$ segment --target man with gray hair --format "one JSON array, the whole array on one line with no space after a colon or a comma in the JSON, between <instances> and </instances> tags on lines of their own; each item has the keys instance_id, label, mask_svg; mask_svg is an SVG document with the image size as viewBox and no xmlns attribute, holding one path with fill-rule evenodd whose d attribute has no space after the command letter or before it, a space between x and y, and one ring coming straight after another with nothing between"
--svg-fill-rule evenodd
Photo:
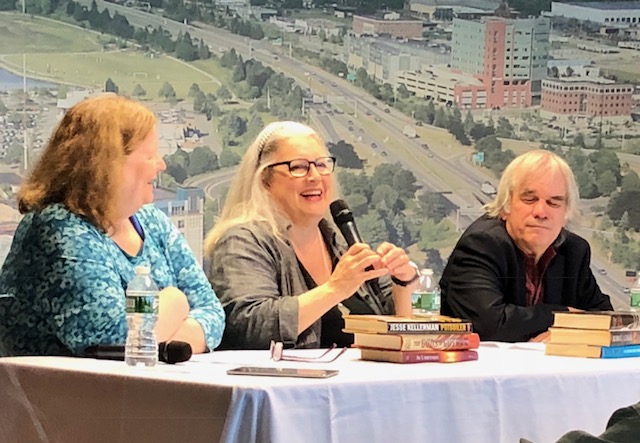
<instances>
[{"instance_id":1,"label":"man with gray hair","mask_svg":"<svg viewBox=\"0 0 640 443\"><path fill-rule=\"evenodd\" d=\"M545 340L553 320L553 311L600 310L613 310L609 297L602 293L590 269L590 248L586 240L563 228L576 209L579 197L575 177L566 162L556 154L545 150L533 150L519 156L508 165L503 174L495 200L485 206L486 214L472 223L462 235L450 257L440 282L442 293L442 313L470 320L482 339L513 342Z\"/></svg>"}]
</instances>

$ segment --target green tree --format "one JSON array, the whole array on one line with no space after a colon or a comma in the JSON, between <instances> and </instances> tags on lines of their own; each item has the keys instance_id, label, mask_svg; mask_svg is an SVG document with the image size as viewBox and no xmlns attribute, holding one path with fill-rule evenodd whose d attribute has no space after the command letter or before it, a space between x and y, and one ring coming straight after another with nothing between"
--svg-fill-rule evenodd
<instances>
[{"instance_id":1,"label":"green tree","mask_svg":"<svg viewBox=\"0 0 640 443\"><path fill-rule=\"evenodd\" d=\"M175 163L167 165L166 173L170 175L176 182L181 184L185 181L188 176L186 169L182 165Z\"/></svg>"},{"instance_id":2,"label":"green tree","mask_svg":"<svg viewBox=\"0 0 640 443\"><path fill-rule=\"evenodd\" d=\"M599 193L604 196L609 196L612 192L616 190L617 187L616 178L613 172L608 170L604 172L599 176L598 175L596 183Z\"/></svg>"},{"instance_id":3,"label":"green tree","mask_svg":"<svg viewBox=\"0 0 640 443\"><path fill-rule=\"evenodd\" d=\"M640 201L640 191L625 191L612 196L608 205L607 213L611 220L620 221L625 212L628 213L629 221L629 227L640 231L640 206L637 201Z\"/></svg>"},{"instance_id":4,"label":"green tree","mask_svg":"<svg viewBox=\"0 0 640 443\"><path fill-rule=\"evenodd\" d=\"M202 92L201 89L197 83L192 83L192 85L191 85L188 93L188 97L193 98L195 97L196 93L201 92Z\"/></svg>"},{"instance_id":5,"label":"green tree","mask_svg":"<svg viewBox=\"0 0 640 443\"><path fill-rule=\"evenodd\" d=\"M389 238L389 234L385 220L377 210L374 209L369 211L358 219L358 227L363 239L366 239L369 245L374 249Z\"/></svg>"},{"instance_id":6,"label":"green tree","mask_svg":"<svg viewBox=\"0 0 640 443\"><path fill-rule=\"evenodd\" d=\"M621 185L621 192L630 191L640 191L640 178L635 171L631 170L622 178Z\"/></svg>"},{"instance_id":7,"label":"green tree","mask_svg":"<svg viewBox=\"0 0 640 443\"><path fill-rule=\"evenodd\" d=\"M106 80L105 84L105 88L104 91L107 92L112 92L116 94L120 93L119 92L119 88L111 78L110 77Z\"/></svg>"},{"instance_id":8,"label":"green tree","mask_svg":"<svg viewBox=\"0 0 640 443\"><path fill-rule=\"evenodd\" d=\"M179 35L176 42L175 55L178 59L186 61L195 61L198 57L198 48L194 45L189 33L188 32L183 35Z\"/></svg>"},{"instance_id":9,"label":"green tree","mask_svg":"<svg viewBox=\"0 0 640 443\"><path fill-rule=\"evenodd\" d=\"M437 223L447 217L447 208L445 204L444 198L441 193L428 192L420 195L418 199L420 207L420 214L425 218L433 220Z\"/></svg>"},{"instance_id":10,"label":"green tree","mask_svg":"<svg viewBox=\"0 0 640 443\"><path fill-rule=\"evenodd\" d=\"M618 157L615 152L608 150L601 150L589 154L588 159L592 162L594 170L595 176L598 177L608 171L614 175L617 184L621 181L621 166Z\"/></svg>"},{"instance_id":11,"label":"green tree","mask_svg":"<svg viewBox=\"0 0 640 443\"><path fill-rule=\"evenodd\" d=\"M471 112L472 111L468 111L465 117L465 119L463 123L463 126L465 133L470 134L471 129L474 127L475 123L473 116Z\"/></svg>"},{"instance_id":12,"label":"green tree","mask_svg":"<svg viewBox=\"0 0 640 443\"><path fill-rule=\"evenodd\" d=\"M344 196L345 200L348 204L354 216L354 217L358 218L365 214L369 207L369 203L365 195L353 193Z\"/></svg>"},{"instance_id":13,"label":"green tree","mask_svg":"<svg viewBox=\"0 0 640 443\"><path fill-rule=\"evenodd\" d=\"M201 40L198 47L198 58L202 60L206 60L211 58L212 54L210 50L208 45Z\"/></svg>"},{"instance_id":14,"label":"green tree","mask_svg":"<svg viewBox=\"0 0 640 443\"><path fill-rule=\"evenodd\" d=\"M419 188L416 184L417 179L414 174L410 171L403 168L396 171L393 177L392 184L393 188L399 193L400 198L407 199L413 199L415 195L415 191Z\"/></svg>"},{"instance_id":15,"label":"green tree","mask_svg":"<svg viewBox=\"0 0 640 443\"><path fill-rule=\"evenodd\" d=\"M500 117L498 120L498 124L495 132L496 136L506 138L514 138L514 130L512 125L508 119L504 117Z\"/></svg>"},{"instance_id":16,"label":"green tree","mask_svg":"<svg viewBox=\"0 0 640 443\"><path fill-rule=\"evenodd\" d=\"M132 94L134 97L141 98L145 96L146 96L147 93L145 89L139 84L137 84L132 92Z\"/></svg>"},{"instance_id":17,"label":"green tree","mask_svg":"<svg viewBox=\"0 0 640 443\"><path fill-rule=\"evenodd\" d=\"M338 164L344 167L355 169L362 169L364 166L364 161L357 155L352 144L346 143L343 139L338 142L336 143L327 142L327 147L331 155L335 156Z\"/></svg>"},{"instance_id":18,"label":"green tree","mask_svg":"<svg viewBox=\"0 0 640 443\"><path fill-rule=\"evenodd\" d=\"M217 92L217 95L220 99L224 101L232 99L232 95L228 88L224 85L221 85Z\"/></svg>"},{"instance_id":19,"label":"green tree","mask_svg":"<svg viewBox=\"0 0 640 443\"><path fill-rule=\"evenodd\" d=\"M388 184L384 184L375 187L372 195L371 202L378 211L388 217L395 215L404 208L398 191Z\"/></svg>"},{"instance_id":20,"label":"green tree","mask_svg":"<svg viewBox=\"0 0 640 443\"><path fill-rule=\"evenodd\" d=\"M194 149L189 156L189 166L187 170L189 176L192 176L215 170L219 168L218 157L209 147L202 146Z\"/></svg>"},{"instance_id":21,"label":"green tree","mask_svg":"<svg viewBox=\"0 0 640 443\"><path fill-rule=\"evenodd\" d=\"M400 84L397 88L397 95L402 99L408 99L412 95L411 93L404 84Z\"/></svg>"},{"instance_id":22,"label":"green tree","mask_svg":"<svg viewBox=\"0 0 640 443\"><path fill-rule=\"evenodd\" d=\"M158 96L166 99L167 100L172 100L176 98L176 93L172 85L168 82L164 82L163 86L162 86L158 92Z\"/></svg>"},{"instance_id":23,"label":"green tree","mask_svg":"<svg viewBox=\"0 0 640 443\"><path fill-rule=\"evenodd\" d=\"M233 166L239 164L241 157L237 153L227 148L221 151L219 158L220 166L223 168Z\"/></svg>"},{"instance_id":24,"label":"green tree","mask_svg":"<svg viewBox=\"0 0 640 443\"><path fill-rule=\"evenodd\" d=\"M446 220L443 220L438 223L431 219L425 219L423 222L419 232L419 237L418 246L420 250L425 251L434 248L434 245L447 237L451 228L449 224Z\"/></svg>"},{"instance_id":25,"label":"green tree","mask_svg":"<svg viewBox=\"0 0 640 443\"><path fill-rule=\"evenodd\" d=\"M371 178L371 185L374 189L382 185L387 185L393 183L393 179L397 171L403 169L400 163L382 163L375 168L373 175Z\"/></svg>"},{"instance_id":26,"label":"green tree","mask_svg":"<svg viewBox=\"0 0 640 443\"><path fill-rule=\"evenodd\" d=\"M340 186L345 196L354 195L360 195L364 196L368 205L373 191L371 184L371 179L363 172L358 174L345 170L339 170L338 179Z\"/></svg>"},{"instance_id":27,"label":"green tree","mask_svg":"<svg viewBox=\"0 0 640 443\"><path fill-rule=\"evenodd\" d=\"M439 106L435 113L435 117L433 123L436 127L446 128L448 124L446 115L443 108Z\"/></svg>"},{"instance_id":28,"label":"green tree","mask_svg":"<svg viewBox=\"0 0 640 443\"><path fill-rule=\"evenodd\" d=\"M247 120L239 115L238 113L234 112L224 116L220 121L218 127L220 132L229 134L232 137L239 137L243 135L247 130Z\"/></svg>"}]
</instances>

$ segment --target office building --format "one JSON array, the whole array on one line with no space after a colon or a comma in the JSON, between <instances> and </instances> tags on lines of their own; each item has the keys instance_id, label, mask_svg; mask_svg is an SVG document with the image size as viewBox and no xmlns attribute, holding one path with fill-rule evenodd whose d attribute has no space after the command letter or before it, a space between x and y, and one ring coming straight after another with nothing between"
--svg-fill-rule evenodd
<instances>
[{"instance_id":1,"label":"office building","mask_svg":"<svg viewBox=\"0 0 640 443\"><path fill-rule=\"evenodd\" d=\"M487 91L486 108L526 107L531 106L534 98L540 97L540 83L547 74L547 61L549 57L549 44L550 20L544 17L523 19L510 19L499 17L490 17L477 20L454 19L451 52L451 68L476 76L483 82Z\"/></svg>"},{"instance_id":2,"label":"office building","mask_svg":"<svg viewBox=\"0 0 640 443\"><path fill-rule=\"evenodd\" d=\"M401 72L419 70L424 65L449 64L450 55L444 47L431 47L413 42L402 43L391 39L364 37L356 37L351 35L345 37L344 45L347 56L347 65L351 71L356 71L360 68L364 68L369 76L381 83L389 83L395 86L397 74Z\"/></svg>"},{"instance_id":3,"label":"office building","mask_svg":"<svg viewBox=\"0 0 640 443\"><path fill-rule=\"evenodd\" d=\"M420 70L400 72L397 76L397 85L401 84L418 97L432 100L442 104L451 105L455 103L458 107L471 109L480 108L485 108L487 95L486 88L480 79L474 76L450 69L442 66L423 66Z\"/></svg>"},{"instance_id":4,"label":"office building","mask_svg":"<svg viewBox=\"0 0 640 443\"><path fill-rule=\"evenodd\" d=\"M620 2L552 2L550 15L576 19L582 21L589 21L599 23L606 25L612 25L621 27L640 26L640 1L622 1Z\"/></svg>"},{"instance_id":5,"label":"office building","mask_svg":"<svg viewBox=\"0 0 640 443\"><path fill-rule=\"evenodd\" d=\"M352 25L352 30L355 35L369 35L373 36L378 35L388 35L396 38L411 39L422 39L423 20L403 19L398 13L390 12L382 15L373 17L354 15Z\"/></svg>"},{"instance_id":6,"label":"office building","mask_svg":"<svg viewBox=\"0 0 640 443\"><path fill-rule=\"evenodd\" d=\"M202 265L203 255L204 223L204 191L198 188L191 187L187 188L179 188L175 191L164 188L155 188L154 193L155 205L170 218L172 222L184 236L198 262Z\"/></svg>"},{"instance_id":7,"label":"office building","mask_svg":"<svg viewBox=\"0 0 640 443\"><path fill-rule=\"evenodd\" d=\"M591 78L587 76L549 78L542 81L541 115L549 116L568 115L590 117L603 117L610 121L621 120L626 120L630 117L633 104L633 95L634 89L632 85L621 84L608 79L600 78Z\"/></svg>"}]
</instances>

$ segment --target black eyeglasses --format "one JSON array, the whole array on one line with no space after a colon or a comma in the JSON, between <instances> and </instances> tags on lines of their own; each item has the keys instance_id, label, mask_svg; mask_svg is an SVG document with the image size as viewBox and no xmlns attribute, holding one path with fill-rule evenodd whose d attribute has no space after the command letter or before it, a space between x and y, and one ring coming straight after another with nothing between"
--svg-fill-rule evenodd
<instances>
[{"instance_id":1,"label":"black eyeglasses","mask_svg":"<svg viewBox=\"0 0 640 443\"><path fill-rule=\"evenodd\" d=\"M274 163L267 166L269 168L282 165L287 165L290 175L297 178L304 177L309 173L310 165L313 164L320 175L331 175L334 171L336 162L336 158L331 156L326 157L320 157L314 161L310 161L305 159L296 159L289 161Z\"/></svg>"},{"instance_id":2,"label":"black eyeglasses","mask_svg":"<svg viewBox=\"0 0 640 443\"><path fill-rule=\"evenodd\" d=\"M346 352L347 348L342 348L334 357L327 360L321 360L338 346L334 344L320 355L315 357L290 356L284 355L284 348L282 342L271 341L270 348L271 359L275 361L285 361L308 362L329 363L336 360Z\"/></svg>"}]
</instances>

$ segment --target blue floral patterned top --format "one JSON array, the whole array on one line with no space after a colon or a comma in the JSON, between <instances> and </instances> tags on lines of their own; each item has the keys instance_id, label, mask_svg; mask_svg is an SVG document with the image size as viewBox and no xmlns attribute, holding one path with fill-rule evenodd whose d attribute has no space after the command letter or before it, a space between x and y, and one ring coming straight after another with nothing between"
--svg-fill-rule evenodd
<instances>
[{"instance_id":1,"label":"blue floral patterned top","mask_svg":"<svg viewBox=\"0 0 640 443\"><path fill-rule=\"evenodd\" d=\"M134 267L145 263L150 265L153 278L160 289L170 286L176 287L186 294L191 309L189 314L203 327L208 348L212 350L220 343L224 327L225 315L220 303L184 238L165 215L153 205L143 206L136 215L145 234L143 246L137 256L127 255L107 236L87 220L70 212L62 204L53 204L38 212L28 213L19 224L9 253L0 273L0 355L63 355L78 354L87 346L97 344L122 344L126 341L125 288L134 275Z\"/></svg>"}]
</instances>

